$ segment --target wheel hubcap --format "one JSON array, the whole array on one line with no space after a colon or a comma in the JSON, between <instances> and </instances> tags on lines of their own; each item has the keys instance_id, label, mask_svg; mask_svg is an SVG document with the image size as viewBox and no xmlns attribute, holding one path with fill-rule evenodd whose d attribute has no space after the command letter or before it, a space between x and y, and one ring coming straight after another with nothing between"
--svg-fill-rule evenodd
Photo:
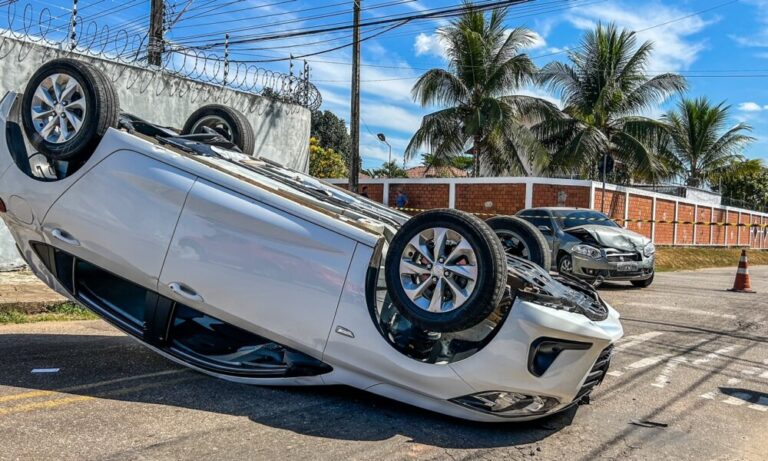
<instances>
[{"instance_id":1,"label":"wheel hubcap","mask_svg":"<svg viewBox=\"0 0 768 461\"><path fill-rule=\"evenodd\" d=\"M519 235L510 231L500 230L495 232L501 241L506 253L509 255L520 257L524 259L530 260L531 258L530 250L528 246Z\"/></svg>"},{"instance_id":2,"label":"wheel hubcap","mask_svg":"<svg viewBox=\"0 0 768 461\"><path fill-rule=\"evenodd\" d=\"M568 273L572 272L572 266L571 262L569 258L566 257L561 260L560 267L560 271L563 272L568 272Z\"/></svg>"},{"instance_id":3,"label":"wheel hubcap","mask_svg":"<svg viewBox=\"0 0 768 461\"><path fill-rule=\"evenodd\" d=\"M195 134L205 133L204 128L210 128L231 142L234 142L233 130L229 123L219 116L211 115L202 118L193 125L191 132Z\"/></svg>"},{"instance_id":4,"label":"wheel hubcap","mask_svg":"<svg viewBox=\"0 0 768 461\"><path fill-rule=\"evenodd\" d=\"M64 74L53 74L42 81L38 86L32 98L31 112L32 122L36 131L45 141L55 144L65 143L73 138L81 131L87 110L84 91L80 82L70 75Z\"/></svg>"},{"instance_id":5,"label":"wheel hubcap","mask_svg":"<svg viewBox=\"0 0 768 461\"><path fill-rule=\"evenodd\" d=\"M442 228L431 228L423 231L411 239L407 245L400 260L400 278L407 296L421 309L434 313L445 313L460 308L474 292L478 273L476 253L464 236L450 229Z\"/></svg>"}]
</instances>

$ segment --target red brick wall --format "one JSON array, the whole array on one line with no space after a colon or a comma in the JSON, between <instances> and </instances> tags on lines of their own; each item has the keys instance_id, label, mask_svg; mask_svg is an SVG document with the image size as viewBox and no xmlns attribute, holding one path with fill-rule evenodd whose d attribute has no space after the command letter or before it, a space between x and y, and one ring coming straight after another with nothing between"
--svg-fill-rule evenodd
<instances>
[{"instance_id":1,"label":"red brick wall","mask_svg":"<svg viewBox=\"0 0 768 461\"><path fill-rule=\"evenodd\" d=\"M725 242L726 228L721 226L711 226L712 231L713 235L713 244L718 245L723 245ZM725 210L715 209L714 212L714 217L712 222L716 222L720 223L725 222Z\"/></svg>"},{"instance_id":2,"label":"red brick wall","mask_svg":"<svg viewBox=\"0 0 768 461\"><path fill-rule=\"evenodd\" d=\"M673 244L674 228L674 224L661 223L658 221L674 221L675 211L675 203L672 201L658 199L656 206L656 215L655 220L657 221L655 225L655 242L661 245L669 245Z\"/></svg>"},{"instance_id":3,"label":"red brick wall","mask_svg":"<svg viewBox=\"0 0 768 461\"><path fill-rule=\"evenodd\" d=\"M693 244L693 225L691 224L687 225L679 224L677 230L677 240L675 243L678 245L689 245ZM678 221L689 222L694 221L694 206L680 203L678 210Z\"/></svg>"},{"instance_id":4,"label":"red brick wall","mask_svg":"<svg viewBox=\"0 0 768 461\"><path fill-rule=\"evenodd\" d=\"M424 210L436 208L447 208L449 204L449 186L446 184L426 184L413 183L409 184L390 184L389 193L389 206L395 207L398 188L402 188L408 197L408 208L424 209Z\"/></svg>"},{"instance_id":5,"label":"red brick wall","mask_svg":"<svg viewBox=\"0 0 768 461\"><path fill-rule=\"evenodd\" d=\"M639 219L648 220L652 215L653 205L653 201L651 197L641 196L630 194L629 205L629 219ZM630 222L627 227L629 229L651 238L652 225L649 223L640 223Z\"/></svg>"},{"instance_id":6,"label":"red brick wall","mask_svg":"<svg viewBox=\"0 0 768 461\"><path fill-rule=\"evenodd\" d=\"M526 184L457 184L455 192L455 208L470 212L478 212L511 215L514 214L525 207ZM488 203L492 206L487 208Z\"/></svg>"},{"instance_id":7,"label":"red brick wall","mask_svg":"<svg viewBox=\"0 0 768 461\"><path fill-rule=\"evenodd\" d=\"M727 222L732 224L727 227L728 239L728 246L735 246L737 243L738 231L738 227L734 224L738 224L739 220L738 213L734 212L728 212L728 217Z\"/></svg>"},{"instance_id":8,"label":"red brick wall","mask_svg":"<svg viewBox=\"0 0 768 461\"><path fill-rule=\"evenodd\" d=\"M383 188L384 190L383 184L371 184L367 185L363 184L365 185L360 185L361 192L363 187L367 187L368 195L370 199L378 202L383 203Z\"/></svg>"},{"instance_id":9,"label":"red brick wall","mask_svg":"<svg viewBox=\"0 0 768 461\"><path fill-rule=\"evenodd\" d=\"M605 195L605 201L602 200L603 194L602 189L595 189L595 209L599 210L615 220L621 225L624 225L625 193L619 191L617 192L606 190Z\"/></svg>"},{"instance_id":10,"label":"red brick wall","mask_svg":"<svg viewBox=\"0 0 768 461\"><path fill-rule=\"evenodd\" d=\"M710 241L711 228L707 225L696 225L696 244L701 245L708 245ZM712 217L712 208L699 206L696 219L697 222L710 222Z\"/></svg>"},{"instance_id":11,"label":"red brick wall","mask_svg":"<svg viewBox=\"0 0 768 461\"><path fill-rule=\"evenodd\" d=\"M746 213L742 213L740 223L745 225L744 227L739 227L738 233L739 237L739 244L743 246L745 245L749 245L750 239L750 229L747 225L751 223L751 215Z\"/></svg>"},{"instance_id":12,"label":"red brick wall","mask_svg":"<svg viewBox=\"0 0 768 461\"><path fill-rule=\"evenodd\" d=\"M533 189L533 207L557 206L574 207L589 208L590 204L590 188L578 186L564 186L540 184L534 184ZM559 196L561 192L565 192L565 202L559 201Z\"/></svg>"}]
</instances>

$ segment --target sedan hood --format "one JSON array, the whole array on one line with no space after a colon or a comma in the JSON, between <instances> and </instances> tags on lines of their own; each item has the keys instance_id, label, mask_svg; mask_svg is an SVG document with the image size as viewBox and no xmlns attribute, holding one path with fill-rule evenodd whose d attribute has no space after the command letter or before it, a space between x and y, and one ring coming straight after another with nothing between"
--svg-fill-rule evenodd
<instances>
[{"instance_id":1,"label":"sedan hood","mask_svg":"<svg viewBox=\"0 0 768 461\"><path fill-rule=\"evenodd\" d=\"M651 240L635 232L622 228L597 225L584 225L567 229L564 231L588 243L591 242L603 247L610 248L614 248L625 251L641 251Z\"/></svg>"}]
</instances>

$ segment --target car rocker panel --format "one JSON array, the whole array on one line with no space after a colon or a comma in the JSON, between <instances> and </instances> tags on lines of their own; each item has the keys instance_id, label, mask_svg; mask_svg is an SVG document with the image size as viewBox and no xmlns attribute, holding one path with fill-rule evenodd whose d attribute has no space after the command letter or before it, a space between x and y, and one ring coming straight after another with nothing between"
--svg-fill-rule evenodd
<instances>
[{"instance_id":1,"label":"car rocker panel","mask_svg":"<svg viewBox=\"0 0 768 461\"><path fill-rule=\"evenodd\" d=\"M92 150L77 155L55 144L56 135L42 140L27 128L32 145L48 156L28 151L17 122L22 105L19 96L9 92L0 103L0 183L0 199L11 207L0 214L33 272L50 287L90 309L163 356L200 372L240 383L300 385L344 384L454 417L491 422L532 419L559 411L579 402L606 374L612 344L624 334L617 314L590 286L571 278L554 276L526 260L506 256L492 229L473 216L453 210L435 210L415 219L262 159L249 157L210 131L185 137L127 115L119 130L114 125L101 133L82 131L95 139ZM87 76L95 70L70 60L59 60L45 65L39 72L80 72ZM66 141L89 145L78 133ZM108 92L104 110L116 110Z\"/></svg>"}]
</instances>

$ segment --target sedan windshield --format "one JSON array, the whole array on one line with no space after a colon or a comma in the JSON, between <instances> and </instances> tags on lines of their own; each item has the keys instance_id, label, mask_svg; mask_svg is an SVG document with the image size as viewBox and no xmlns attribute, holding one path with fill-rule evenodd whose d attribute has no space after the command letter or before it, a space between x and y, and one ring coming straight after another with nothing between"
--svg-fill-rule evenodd
<instances>
[{"instance_id":1,"label":"sedan windshield","mask_svg":"<svg viewBox=\"0 0 768 461\"><path fill-rule=\"evenodd\" d=\"M590 224L593 225L600 225L610 227L619 227L615 222L602 213L590 210L553 210L553 216L558 225L564 229Z\"/></svg>"}]
</instances>

